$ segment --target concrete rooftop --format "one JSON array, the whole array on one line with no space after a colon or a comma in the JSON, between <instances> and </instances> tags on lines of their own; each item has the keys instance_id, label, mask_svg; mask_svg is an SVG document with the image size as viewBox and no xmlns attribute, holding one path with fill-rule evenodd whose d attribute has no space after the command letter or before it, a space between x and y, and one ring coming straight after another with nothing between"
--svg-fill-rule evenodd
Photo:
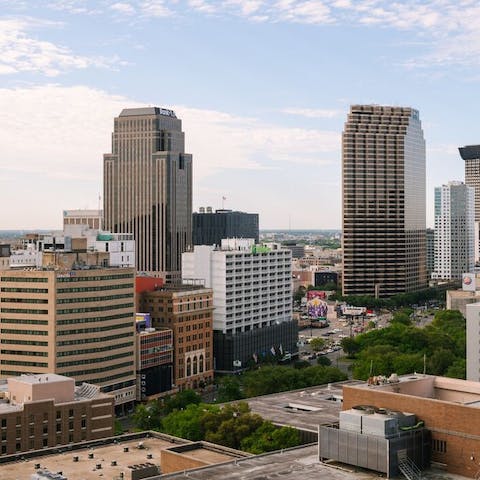
<instances>
[{"instance_id":1,"label":"concrete rooftop","mask_svg":"<svg viewBox=\"0 0 480 480\"><path fill-rule=\"evenodd\" d=\"M337 422L342 405L343 385L360 385L366 382L356 381L345 381L327 385L323 385L297 390L250 398L245 400L249 405L252 412L256 413L278 425L290 426L307 431L317 432L317 425L324 423Z\"/></svg>"}]
</instances>

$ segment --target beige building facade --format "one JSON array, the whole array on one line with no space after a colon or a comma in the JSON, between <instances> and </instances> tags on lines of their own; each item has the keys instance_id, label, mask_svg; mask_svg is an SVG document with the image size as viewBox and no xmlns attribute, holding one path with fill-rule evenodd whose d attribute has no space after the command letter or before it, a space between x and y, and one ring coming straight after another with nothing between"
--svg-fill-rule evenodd
<instances>
[{"instance_id":1,"label":"beige building facade","mask_svg":"<svg viewBox=\"0 0 480 480\"><path fill-rule=\"evenodd\" d=\"M113 393L117 407L135 401L135 343L134 268L84 268L64 270L9 270L0 272L0 377L5 378L28 373L46 374L52 372L74 378L76 383L87 382L101 387L102 391Z\"/></svg>"}]
</instances>

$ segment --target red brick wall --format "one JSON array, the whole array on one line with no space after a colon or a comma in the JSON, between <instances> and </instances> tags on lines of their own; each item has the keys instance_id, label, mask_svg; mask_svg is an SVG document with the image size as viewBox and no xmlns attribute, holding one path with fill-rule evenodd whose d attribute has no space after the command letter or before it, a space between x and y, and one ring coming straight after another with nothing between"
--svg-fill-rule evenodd
<instances>
[{"instance_id":1,"label":"red brick wall","mask_svg":"<svg viewBox=\"0 0 480 480\"><path fill-rule=\"evenodd\" d=\"M471 407L438 400L382 391L374 388L361 388L350 386L343 386L343 410L349 409L356 405L372 405L399 411L415 413L418 419L424 421L426 428L432 432L432 439L442 440L446 441L446 453L441 454L432 450L432 461L446 464L449 472L473 478L480 470L480 408Z\"/></svg>"}]
</instances>

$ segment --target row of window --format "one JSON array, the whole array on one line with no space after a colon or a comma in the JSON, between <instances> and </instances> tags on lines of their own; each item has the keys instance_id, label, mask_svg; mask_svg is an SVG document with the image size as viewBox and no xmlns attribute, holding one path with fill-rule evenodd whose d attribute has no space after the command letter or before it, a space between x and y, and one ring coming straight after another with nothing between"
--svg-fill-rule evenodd
<instances>
[{"instance_id":1,"label":"row of window","mask_svg":"<svg viewBox=\"0 0 480 480\"><path fill-rule=\"evenodd\" d=\"M4 297L0 299L1 303L20 303L39 304L48 304L48 299L40 298L12 298Z\"/></svg>"},{"instance_id":2,"label":"row of window","mask_svg":"<svg viewBox=\"0 0 480 480\"><path fill-rule=\"evenodd\" d=\"M47 352L31 351L24 351L10 350L6 350L2 349L1 351L0 349L0 354L10 355L27 356L38 356L45 357L49 356Z\"/></svg>"},{"instance_id":3,"label":"row of window","mask_svg":"<svg viewBox=\"0 0 480 480\"><path fill-rule=\"evenodd\" d=\"M4 334L25 335L35 335L46 336L48 335L48 331L28 330L7 329L0 329L0 334Z\"/></svg>"},{"instance_id":4,"label":"row of window","mask_svg":"<svg viewBox=\"0 0 480 480\"><path fill-rule=\"evenodd\" d=\"M44 325L48 325L48 320L44 320L26 319L20 319L0 318L0 323L13 324L27 324Z\"/></svg>"},{"instance_id":5,"label":"row of window","mask_svg":"<svg viewBox=\"0 0 480 480\"><path fill-rule=\"evenodd\" d=\"M132 351L127 351L129 352L125 352L105 357L98 357L85 359L81 360L77 360L65 362L57 362L57 368L78 365L86 365L104 362L110 361L118 359L132 356Z\"/></svg>"},{"instance_id":6,"label":"row of window","mask_svg":"<svg viewBox=\"0 0 480 480\"><path fill-rule=\"evenodd\" d=\"M63 319L57 320L57 325L65 325L85 323L90 323L103 322L111 320L132 318L131 314L120 313L122 314L117 314L113 315L98 317L81 318L69 319Z\"/></svg>"},{"instance_id":7,"label":"row of window","mask_svg":"<svg viewBox=\"0 0 480 480\"><path fill-rule=\"evenodd\" d=\"M2 313L24 314L40 315L44 315L48 314L48 310L40 309L27 309L7 308L2 308Z\"/></svg>"},{"instance_id":8,"label":"row of window","mask_svg":"<svg viewBox=\"0 0 480 480\"><path fill-rule=\"evenodd\" d=\"M11 287L1 287L0 291L4 292L13 293L35 293L44 294L48 293L48 289L46 288L37 288L17 287L19 288Z\"/></svg>"},{"instance_id":9,"label":"row of window","mask_svg":"<svg viewBox=\"0 0 480 480\"><path fill-rule=\"evenodd\" d=\"M128 347L132 347L134 342L124 342L126 343L117 344L104 347L100 347L87 349L71 350L69 351L57 352L57 357L61 357L86 354L95 353L118 349Z\"/></svg>"},{"instance_id":10,"label":"row of window","mask_svg":"<svg viewBox=\"0 0 480 480\"><path fill-rule=\"evenodd\" d=\"M133 367L134 363L133 361L129 361L114 365L105 367L86 370L74 371L67 372L63 373L63 375L76 378L80 376L101 373L114 370L121 368L128 367ZM88 383L102 383L131 375L133 375L133 371L131 372L126 372L103 378L98 378L88 379Z\"/></svg>"},{"instance_id":11,"label":"row of window","mask_svg":"<svg viewBox=\"0 0 480 480\"><path fill-rule=\"evenodd\" d=\"M57 347L65 346L70 345L79 345L84 344L105 342L109 341L124 338L131 337L135 334L132 332L128 332L124 333L115 335L89 338L73 339L74 340L57 341ZM57 355L62 356L63 352L59 352Z\"/></svg>"},{"instance_id":12,"label":"row of window","mask_svg":"<svg viewBox=\"0 0 480 480\"><path fill-rule=\"evenodd\" d=\"M133 326L129 323L127 324L117 324L108 326L100 327L96 327L81 329L74 329L62 331L57 331L57 335L61 336L68 335L72 335L89 333L93 333L106 331L124 328L130 328Z\"/></svg>"},{"instance_id":13,"label":"row of window","mask_svg":"<svg viewBox=\"0 0 480 480\"><path fill-rule=\"evenodd\" d=\"M0 282L25 282L30 283L28 282L39 283L46 283L48 282L48 278L44 277L0 277Z\"/></svg>"},{"instance_id":14,"label":"row of window","mask_svg":"<svg viewBox=\"0 0 480 480\"><path fill-rule=\"evenodd\" d=\"M72 293L85 292L106 291L110 290L121 289L132 288L132 282L127 284L107 285L92 286L82 287L78 287L58 288L56 293Z\"/></svg>"},{"instance_id":15,"label":"row of window","mask_svg":"<svg viewBox=\"0 0 480 480\"><path fill-rule=\"evenodd\" d=\"M48 346L48 342L44 341L25 340L9 339L1 339L0 342L1 344L20 345L44 346Z\"/></svg>"},{"instance_id":16,"label":"row of window","mask_svg":"<svg viewBox=\"0 0 480 480\"><path fill-rule=\"evenodd\" d=\"M133 308L134 304L132 303L127 303L123 304L120 304L108 306L89 307L81 308L61 309L57 309L57 314L83 313L112 310L113 309Z\"/></svg>"},{"instance_id":17,"label":"row of window","mask_svg":"<svg viewBox=\"0 0 480 480\"><path fill-rule=\"evenodd\" d=\"M93 297L71 298L57 298L57 304L81 303L93 302L101 300L103 301L120 299L129 298L133 298L134 294L131 292L128 293L113 295L98 297Z\"/></svg>"},{"instance_id":18,"label":"row of window","mask_svg":"<svg viewBox=\"0 0 480 480\"><path fill-rule=\"evenodd\" d=\"M47 368L49 363L41 362L18 361L16 360L5 360L1 359L0 364L5 365L30 366L33 367ZM18 372L16 372L15 375L18 375Z\"/></svg>"},{"instance_id":19,"label":"row of window","mask_svg":"<svg viewBox=\"0 0 480 480\"><path fill-rule=\"evenodd\" d=\"M83 276L61 277L57 277L57 282L63 283L68 282L68 283L72 282L95 281L104 281L108 280L127 279L133 279L134 277L133 273L129 274L119 274L115 275L95 276Z\"/></svg>"}]
</instances>

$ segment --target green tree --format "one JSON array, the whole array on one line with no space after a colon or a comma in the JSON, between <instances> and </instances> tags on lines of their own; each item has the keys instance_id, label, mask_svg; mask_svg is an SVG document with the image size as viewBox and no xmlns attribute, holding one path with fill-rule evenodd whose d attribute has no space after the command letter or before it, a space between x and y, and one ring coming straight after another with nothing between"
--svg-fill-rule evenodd
<instances>
[{"instance_id":1,"label":"green tree","mask_svg":"<svg viewBox=\"0 0 480 480\"><path fill-rule=\"evenodd\" d=\"M450 366L455 363L456 359L455 354L451 350L439 349L432 354L428 359L427 366L427 372L432 375L436 375L443 376L447 371Z\"/></svg>"},{"instance_id":2,"label":"green tree","mask_svg":"<svg viewBox=\"0 0 480 480\"><path fill-rule=\"evenodd\" d=\"M323 355L318 357L317 358L317 363L318 365L327 366L331 366L332 363L330 359L327 357Z\"/></svg>"},{"instance_id":3,"label":"green tree","mask_svg":"<svg viewBox=\"0 0 480 480\"><path fill-rule=\"evenodd\" d=\"M302 299L305 295L306 291L305 287L301 286L300 286L294 294L293 297L294 302L299 303L300 303Z\"/></svg>"},{"instance_id":4,"label":"green tree","mask_svg":"<svg viewBox=\"0 0 480 480\"><path fill-rule=\"evenodd\" d=\"M163 404L162 410L164 415L167 415L175 410L180 410L186 407L191 404L198 404L201 402L201 398L199 394L192 390L187 389L178 393L175 395L168 397L164 399Z\"/></svg>"},{"instance_id":5,"label":"green tree","mask_svg":"<svg viewBox=\"0 0 480 480\"><path fill-rule=\"evenodd\" d=\"M450 365L445 374L445 376L453 378L464 379L466 379L466 359L464 358L457 358L454 363Z\"/></svg>"},{"instance_id":6,"label":"green tree","mask_svg":"<svg viewBox=\"0 0 480 480\"><path fill-rule=\"evenodd\" d=\"M243 395L241 389L241 385L240 378L237 376L228 375L221 378L219 381L217 393L217 401L220 403L228 402L242 399Z\"/></svg>"},{"instance_id":7,"label":"green tree","mask_svg":"<svg viewBox=\"0 0 480 480\"><path fill-rule=\"evenodd\" d=\"M412 322L410 315L410 314L406 312L408 311L402 310L395 313L392 318L391 321L392 324L396 323L400 323L404 325L409 326L413 323Z\"/></svg>"},{"instance_id":8,"label":"green tree","mask_svg":"<svg viewBox=\"0 0 480 480\"><path fill-rule=\"evenodd\" d=\"M361 349L361 346L357 340L353 337L346 337L341 340L341 344L342 348L346 355L350 358L354 358Z\"/></svg>"},{"instance_id":9,"label":"green tree","mask_svg":"<svg viewBox=\"0 0 480 480\"><path fill-rule=\"evenodd\" d=\"M239 450L242 440L250 435L258 429L263 424L263 419L257 414L253 414L250 412L234 412L230 417L222 420L218 427L213 430L209 429L205 432L205 440Z\"/></svg>"},{"instance_id":10,"label":"green tree","mask_svg":"<svg viewBox=\"0 0 480 480\"><path fill-rule=\"evenodd\" d=\"M162 419L162 431L167 434L194 441L201 441L204 437L204 433L201 422L204 411L211 407L204 404L192 404L181 410L174 410Z\"/></svg>"},{"instance_id":11,"label":"green tree","mask_svg":"<svg viewBox=\"0 0 480 480\"><path fill-rule=\"evenodd\" d=\"M260 454L265 452L278 450L284 448L288 448L296 446L300 444L300 435L297 429L289 427L276 427L270 422L265 421L257 430L242 440L240 446L242 450L255 454Z\"/></svg>"},{"instance_id":12,"label":"green tree","mask_svg":"<svg viewBox=\"0 0 480 480\"><path fill-rule=\"evenodd\" d=\"M158 430L161 425L161 418L162 414L159 403L157 401L153 401L146 404L138 404L132 417L136 428L142 430Z\"/></svg>"},{"instance_id":13,"label":"green tree","mask_svg":"<svg viewBox=\"0 0 480 480\"><path fill-rule=\"evenodd\" d=\"M311 339L310 344L311 349L315 352L322 351L325 346L326 343L324 338L316 337Z\"/></svg>"}]
</instances>

